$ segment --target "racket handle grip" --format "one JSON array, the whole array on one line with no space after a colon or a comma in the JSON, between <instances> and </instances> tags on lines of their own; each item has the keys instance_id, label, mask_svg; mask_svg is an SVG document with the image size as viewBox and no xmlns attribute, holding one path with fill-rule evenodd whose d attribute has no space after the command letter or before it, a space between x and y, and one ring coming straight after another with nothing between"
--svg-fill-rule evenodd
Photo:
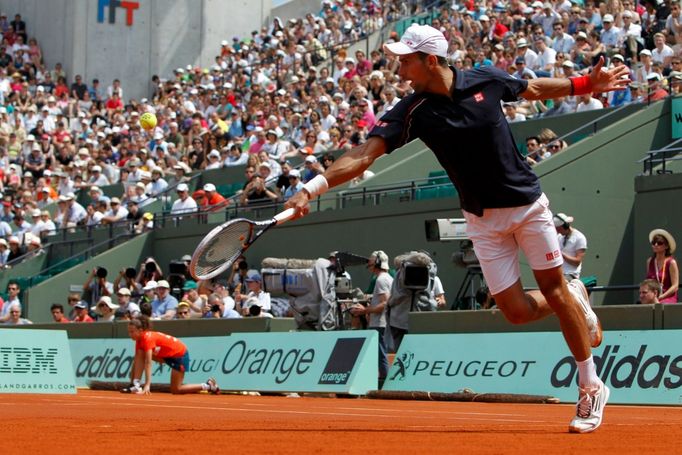
<instances>
[{"instance_id":1,"label":"racket handle grip","mask_svg":"<svg viewBox=\"0 0 682 455\"><path fill-rule=\"evenodd\" d=\"M296 211L294 208L290 208L285 210L274 216L274 220L279 224L280 224L289 220L294 217Z\"/></svg>"}]
</instances>

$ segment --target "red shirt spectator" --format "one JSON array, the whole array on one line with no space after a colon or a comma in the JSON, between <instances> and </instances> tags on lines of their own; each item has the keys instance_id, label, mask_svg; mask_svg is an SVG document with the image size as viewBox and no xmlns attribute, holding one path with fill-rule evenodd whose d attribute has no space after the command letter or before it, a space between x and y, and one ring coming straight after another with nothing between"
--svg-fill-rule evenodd
<instances>
[{"instance_id":1,"label":"red shirt spectator","mask_svg":"<svg viewBox=\"0 0 682 455\"><path fill-rule=\"evenodd\" d=\"M75 315L73 322L86 323L90 323L95 321L89 316L88 311L88 306L85 301L81 300L81 301L77 303L74 307Z\"/></svg>"},{"instance_id":2,"label":"red shirt spectator","mask_svg":"<svg viewBox=\"0 0 682 455\"><path fill-rule=\"evenodd\" d=\"M220 194L216 190L215 184L210 183L206 183L203 188L205 195L204 202L203 206L211 209L209 210L218 210L223 207L227 205L227 200Z\"/></svg>"},{"instance_id":3,"label":"red shirt spectator","mask_svg":"<svg viewBox=\"0 0 682 455\"><path fill-rule=\"evenodd\" d=\"M124 106L122 100L117 96L119 95L115 94L106 102L106 109L109 110L115 110L122 109Z\"/></svg>"}]
</instances>

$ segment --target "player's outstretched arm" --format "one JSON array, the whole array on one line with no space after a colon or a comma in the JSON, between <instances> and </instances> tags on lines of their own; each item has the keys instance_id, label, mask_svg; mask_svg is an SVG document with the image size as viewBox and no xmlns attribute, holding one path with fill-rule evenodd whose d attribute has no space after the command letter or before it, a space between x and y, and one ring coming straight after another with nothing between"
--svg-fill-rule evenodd
<instances>
[{"instance_id":1,"label":"player's outstretched arm","mask_svg":"<svg viewBox=\"0 0 682 455\"><path fill-rule=\"evenodd\" d=\"M629 68L625 66L614 67L603 71L604 59L602 56L599 61L594 67L589 75L570 79L548 78L539 78L530 80L527 89L519 95L527 100L548 99L590 93L598 93L625 89L630 82L629 75Z\"/></svg>"},{"instance_id":2,"label":"player's outstretched arm","mask_svg":"<svg viewBox=\"0 0 682 455\"><path fill-rule=\"evenodd\" d=\"M150 394L152 375L152 360L153 354L151 349L144 352L144 364L145 382L143 388L143 394Z\"/></svg>"},{"instance_id":3,"label":"player's outstretched arm","mask_svg":"<svg viewBox=\"0 0 682 455\"><path fill-rule=\"evenodd\" d=\"M385 153L386 149L386 145L384 139L377 137L372 137L365 143L352 149L344 154L330 166L323 175L318 175L309 182L304 185L304 189L296 194L287 201L285 205L286 208L296 208L298 216L302 216L308 213L309 209L308 204L309 200L323 193L329 188L339 185L361 175L379 157Z\"/></svg>"}]
</instances>

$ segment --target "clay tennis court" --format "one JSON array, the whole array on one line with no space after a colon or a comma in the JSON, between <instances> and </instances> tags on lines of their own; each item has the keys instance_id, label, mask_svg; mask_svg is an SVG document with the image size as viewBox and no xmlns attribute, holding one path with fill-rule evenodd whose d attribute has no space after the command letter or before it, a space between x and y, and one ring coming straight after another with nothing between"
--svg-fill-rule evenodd
<instances>
[{"instance_id":1,"label":"clay tennis court","mask_svg":"<svg viewBox=\"0 0 682 455\"><path fill-rule=\"evenodd\" d=\"M298 453L525 453L674 453L682 438L682 407L607 406L605 422L597 432L585 435L567 434L567 426L573 411L573 405L531 405L378 400L346 398L299 398L201 394L180 396L158 393L148 396L126 395L117 392L80 390L77 395L0 395L0 409L4 436L0 445L0 454L63 453Z\"/></svg>"}]
</instances>

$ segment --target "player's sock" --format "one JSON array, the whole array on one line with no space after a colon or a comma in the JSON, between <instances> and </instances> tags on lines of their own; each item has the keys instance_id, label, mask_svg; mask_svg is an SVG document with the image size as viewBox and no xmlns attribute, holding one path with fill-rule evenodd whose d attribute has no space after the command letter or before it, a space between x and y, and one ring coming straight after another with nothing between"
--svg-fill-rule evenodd
<instances>
[{"instance_id":1,"label":"player's sock","mask_svg":"<svg viewBox=\"0 0 682 455\"><path fill-rule=\"evenodd\" d=\"M576 361L578 368L579 383L580 387L587 387L599 385L601 381L596 372L596 366L593 359L592 355L583 361Z\"/></svg>"},{"instance_id":2,"label":"player's sock","mask_svg":"<svg viewBox=\"0 0 682 455\"><path fill-rule=\"evenodd\" d=\"M140 379L133 379L133 385L136 387L141 387L141 383Z\"/></svg>"}]
</instances>

